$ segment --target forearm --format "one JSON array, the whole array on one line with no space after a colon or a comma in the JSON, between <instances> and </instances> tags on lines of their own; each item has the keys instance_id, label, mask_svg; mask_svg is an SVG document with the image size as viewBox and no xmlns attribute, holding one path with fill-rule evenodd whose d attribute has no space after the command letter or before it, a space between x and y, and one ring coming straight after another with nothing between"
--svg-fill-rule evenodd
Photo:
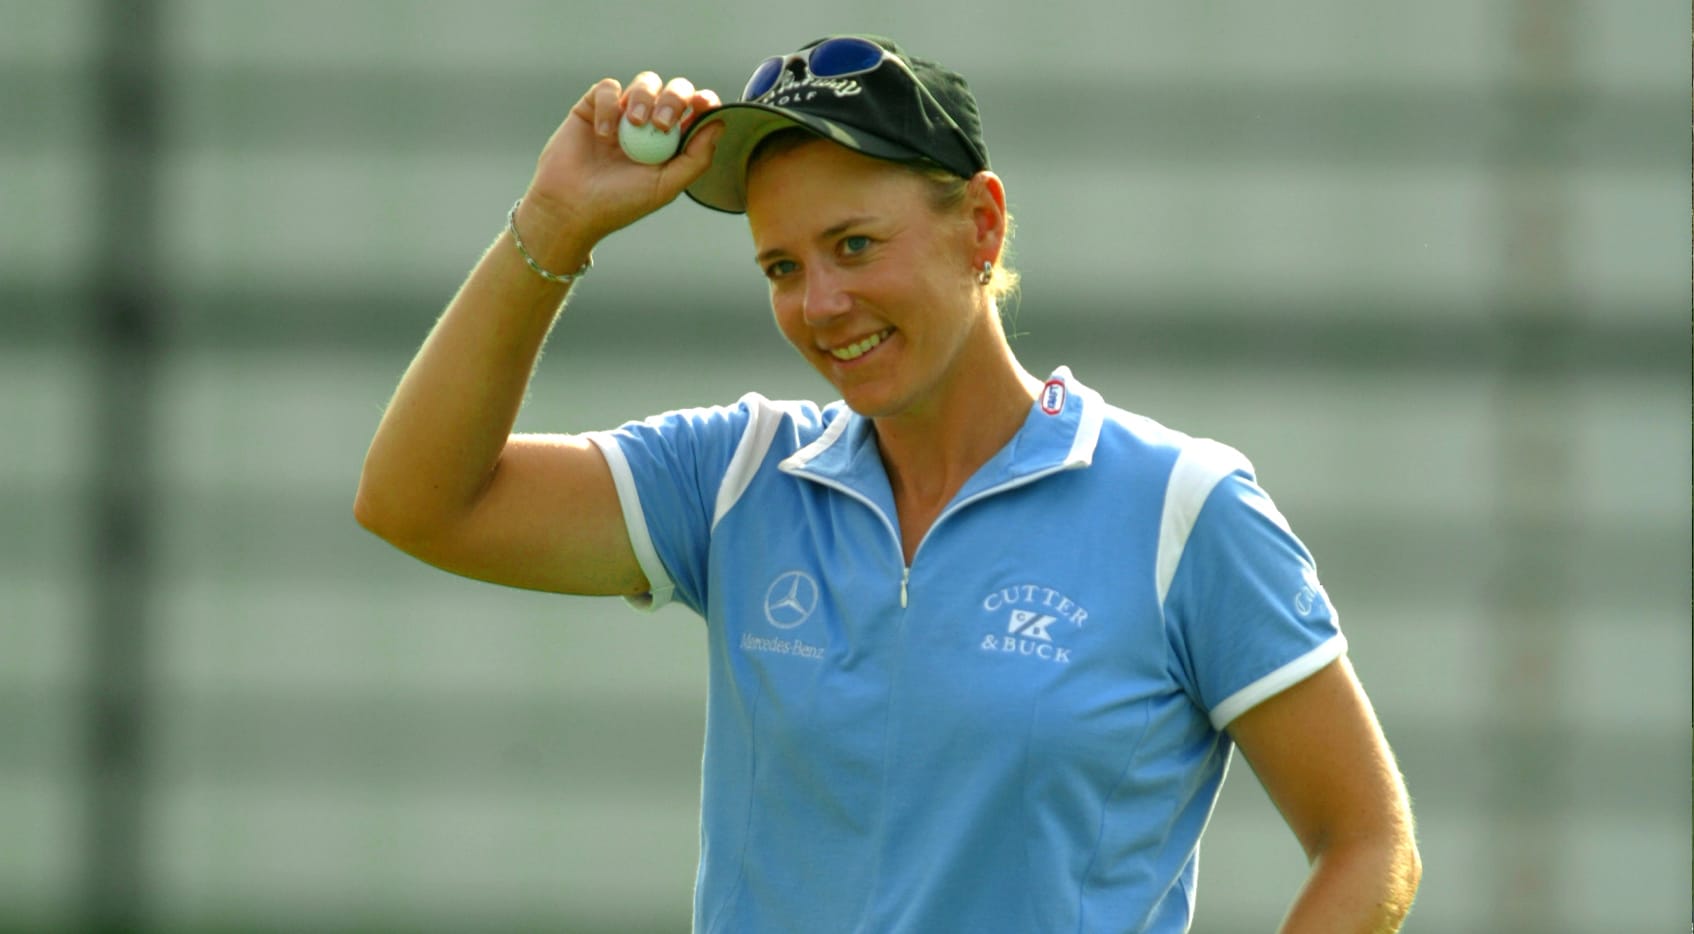
<instances>
[{"instance_id":1,"label":"forearm","mask_svg":"<svg viewBox=\"0 0 1694 934\"><path fill-rule=\"evenodd\" d=\"M1313 859L1310 874L1283 923L1279 934L1393 934L1398 931L1413 901L1422 870L1415 846L1409 842L1367 842L1329 847Z\"/></svg>"},{"instance_id":2,"label":"forearm","mask_svg":"<svg viewBox=\"0 0 1694 934\"><path fill-rule=\"evenodd\" d=\"M503 232L470 274L410 364L384 414L368 452L360 481L356 509L360 521L387 537L425 534L469 510L492 476L514 424L539 353L570 286L541 278L524 261L507 232ZM586 260L592 244L561 231L557 222L526 202L516 220L532 257L554 272L574 271Z\"/></svg>"}]
</instances>

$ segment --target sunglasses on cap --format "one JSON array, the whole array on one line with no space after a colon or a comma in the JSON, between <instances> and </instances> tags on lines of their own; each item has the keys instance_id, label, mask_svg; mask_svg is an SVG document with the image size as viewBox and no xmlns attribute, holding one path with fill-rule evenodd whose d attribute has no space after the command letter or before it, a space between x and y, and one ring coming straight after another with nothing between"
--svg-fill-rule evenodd
<instances>
[{"instance_id":1,"label":"sunglasses on cap","mask_svg":"<svg viewBox=\"0 0 1694 934\"><path fill-rule=\"evenodd\" d=\"M873 71L888 59L910 72L904 62L878 44L858 37L837 37L825 40L807 49L765 59L754 71L742 93L742 101L754 101L773 90L790 63L800 60L812 76L820 78L842 78Z\"/></svg>"}]
</instances>

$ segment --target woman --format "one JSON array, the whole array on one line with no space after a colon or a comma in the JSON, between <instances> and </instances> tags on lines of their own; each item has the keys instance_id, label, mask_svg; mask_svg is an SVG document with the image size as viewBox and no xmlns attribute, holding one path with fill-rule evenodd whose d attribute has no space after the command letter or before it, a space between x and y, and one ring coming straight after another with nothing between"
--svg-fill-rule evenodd
<instances>
[{"instance_id":1,"label":"woman","mask_svg":"<svg viewBox=\"0 0 1694 934\"><path fill-rule=\"evenodd\" d=\"M354 510L363 525L421 559L461 574L521 587L686 604L708 620L710 683L695 924L697 931L1186 931L1193 914L1198 845L1234 745L1242 749L1309 856L1311 872L1284 922L1284 932L1394 931L1410 905L1420 872L1405 791L1309 558L1238 453L1112 407L1062 368L1044 380L1024 370L1008 345L995 305L1011 279L1002 262L1010 225L1003 182L990 170L974 99L962 77L872 37L835 37L763 62L738 105L651 72L590 88L546 145L528 190L405 374L371 446ZM844 400L823 408L748 395L734 405L669 414L608 432L566 438L510 434L531 370L573 278L588 272L593 245L686 190L701 204L746 215L779 329ZM691 114L683 151L658 167L630 162L616 143L619 119L668 130Z\"/></svg>"}]
</instances>

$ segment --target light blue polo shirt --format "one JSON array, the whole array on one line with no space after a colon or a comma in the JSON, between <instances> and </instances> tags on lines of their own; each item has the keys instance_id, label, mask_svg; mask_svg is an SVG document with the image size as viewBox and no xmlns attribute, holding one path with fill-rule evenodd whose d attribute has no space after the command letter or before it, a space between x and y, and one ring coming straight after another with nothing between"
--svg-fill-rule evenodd
<instances>
[{"instance_id":1,"label":"light blue polo shirt","mask_svg":"<svg viewBox=\"0 0 1694 934\"><path fill-rule=\"evenodd\" d=\"M652 586L650 606L680 602L707 619L710 670L694 927L697 932L1185 932L1194 910L1199 844L1232 753L1225 726L1241 713L1340 657L1346 645L1309 555L1235 450L1113 407L1059 368L1015 437L962 487L905 566L892 496L870 422L838 402L825 407L746 396L732 406L672 412L591 436L610 462L635 551Z\"/></svg>"}]
</instances>

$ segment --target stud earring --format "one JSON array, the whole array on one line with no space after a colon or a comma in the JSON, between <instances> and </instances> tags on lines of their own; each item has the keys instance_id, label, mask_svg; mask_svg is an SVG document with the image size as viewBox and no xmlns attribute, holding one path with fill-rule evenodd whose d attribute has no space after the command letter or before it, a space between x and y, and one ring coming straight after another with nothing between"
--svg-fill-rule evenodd
<instances>
[{"instance_id":1,"label":"stud earring","mask_svg":"<svg viewBox=\"0 0 1694 934\"><path fill-rule=\"evenodd\" d=\"M993 273L993 263L988 260L984 260L981 268L976 275L976 280L979 285L987 286L992 281Z\"/></svg>"}]
</instances>

